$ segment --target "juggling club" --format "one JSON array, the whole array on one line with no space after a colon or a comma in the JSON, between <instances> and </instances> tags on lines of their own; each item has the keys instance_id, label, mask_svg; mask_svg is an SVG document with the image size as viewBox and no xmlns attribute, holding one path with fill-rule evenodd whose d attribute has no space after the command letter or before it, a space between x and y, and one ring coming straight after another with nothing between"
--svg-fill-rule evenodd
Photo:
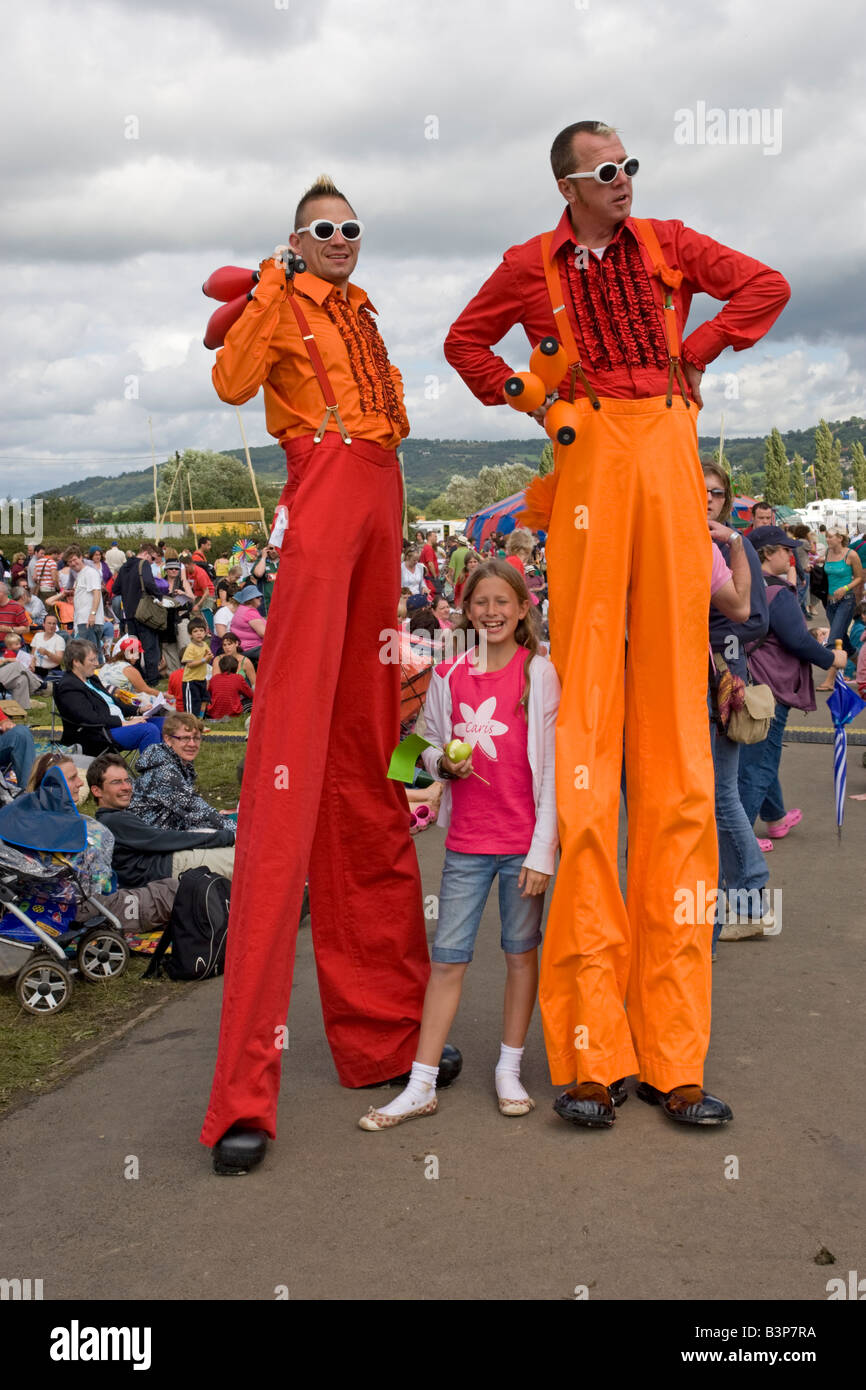
<instances>
[{"instance_id":1,"label":"juggling club","mask_svg":"<svg viewBox=\"0 0 866 1390\"><path fill-rule=\"evenodd\" d=\"M233 300L242 294L248 294L260 278L259 271L233 266L222 266L213 272L206 280L202 286L203 293L210 298L226 302Z\"/></svg>"},{"instance_id":2,"label":"juggling club","mask_svg":"<svg viewBox=\"0 0 866 1390\"><path fill-rule=\"evenodd\" d=\"M532 351L529 362L530 371L540 378L546 387L547 392L554 392L568 369L568 358L565 351L554 337L550 336L542 339Z\"/></svg>"},{"instance_id":3,"label":"juggling club","mask_svg":"<svg viewBox=\"0 0 866 1390\"><path fill-rule=\"evenodd\" d=\"M580 416L575 406L571 403L563 399L556 399L546 412L544 423L545 430L551 440L565 446L573 444L576 438L580 423Z\"/></svg>"},{"instance_id":4,"label":"juggling club","mask_svg":"<svg viewBox=\"0 0 866 1390\"><path fill-rule=\"evenodd\" d=\"M212 350L222 346L227 332L240 316L252 297L251 293L243 293L216 309L209 319L203 341L206 348Z\"/></svg>"},{"instance_id":5,"label":"juggling club","mask_svg":"<svg viewBox=\"0 0 866 1390\"><path fill-rule=\"evenodd\" d=\"M509 377L504 384L504 394L506 402L517 410L529 414L543 406L548 390L541 378L532 372L522 372Z\"/></svg>"}]
</instances>

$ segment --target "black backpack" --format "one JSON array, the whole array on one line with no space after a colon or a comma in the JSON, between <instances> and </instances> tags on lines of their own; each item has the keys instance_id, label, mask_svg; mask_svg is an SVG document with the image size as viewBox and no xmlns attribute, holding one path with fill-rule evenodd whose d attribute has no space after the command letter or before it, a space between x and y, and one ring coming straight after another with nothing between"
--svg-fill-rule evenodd
<instances>
[{"instance_id":1,"label":"black backpack","mask_svg":"<svg viewBox=\"0 0 866 1390\"><path fill-rule=\"evenodd\" d=\"M230 904L230 880L202 866L183 871L179 879L179 886L171 914L143 978L159 977L163 970L174 980L201 980L223 973ZM171 956L165 956L171 946Z\"/></svg>"}]
</instances>

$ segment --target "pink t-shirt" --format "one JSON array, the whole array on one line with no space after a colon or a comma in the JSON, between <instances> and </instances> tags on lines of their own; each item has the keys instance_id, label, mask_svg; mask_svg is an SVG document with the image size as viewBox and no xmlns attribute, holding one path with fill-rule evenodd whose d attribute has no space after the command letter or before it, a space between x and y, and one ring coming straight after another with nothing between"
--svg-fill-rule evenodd
<instances>
[{"instance_id":1,"label":"pink t-shirt","mask_svg":"<svg viewBox=\"0 0 866 1390\"><path fill-rule=\"evenodd\" d=\"M261 646L263 639L250 625L250 619L258 619L264 621L263 616L260 611L250 605L242 604L235 611L231 624L231 630L238 638L243 651L251 650Z\"/></svg>"},{"instance_id":2,"label":"pink t-shirt","mask_svg":"<svg viewBox=\"0 0 866 1390\"><path fill-rule=\"evenodd\" d=\"M715 594L732 577L732 573L725 560L718 546L713 543L712 552L711 596Z\"/></svg>"},{"instance_id":3,"label":"pink t-shirt","mask_svg":"<svg viewBox=\"0 0 866 1390\"><path fill-rule=\"evenodd\" d=\"M523 709L518 707L524 688L527 650L521 647L502 671L479 673L464 660L458 663L450 681L452 704L452 736L473 745L473 768L489 785L473 776L452 782L452 815L446 839L447 849L474 854L527 854L535 828L535 809L531 771L527 751L527 724ZM454 663L448 661L435 669L445 675Z\"/></svg>"}]
</instances>

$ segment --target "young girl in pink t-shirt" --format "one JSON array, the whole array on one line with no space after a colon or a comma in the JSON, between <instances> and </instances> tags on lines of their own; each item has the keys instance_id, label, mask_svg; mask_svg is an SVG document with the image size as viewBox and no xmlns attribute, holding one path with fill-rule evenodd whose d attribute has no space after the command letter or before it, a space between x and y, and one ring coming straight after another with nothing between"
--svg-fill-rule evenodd
<instances>
[{"instance_id":1,"label":"young girl in pink t-shirt","mask_svg":"<svg viewBox=\"0 0 866 1390\"><path fill-rule=\"evenodd\" d=\"M417 1054L407 1086L391 1104L370 1111L358 1122L364 1130L381 1130L436 1111L438 1063L459 1003L463 982L492 883L498 877L502 945L507 967L502 1045L493 1078L500 1112L507 1116L526 1115L535 1105L519 1079L524 1042L536 996L544 896L552 875L558 841L554 781L554 732L560 693L559 681L550 660L539 654L536 621L524 578L511 566L498 559L477 566L466 583L457 630L473 631L479 638L464 655L435 667L424 707L428 738L435 744L422 755L428 771L445 784L437 823L448 831L430 980L425 1000ZM455 738L471 745L471 755L463 761L452 761L443 750Z\"/></svg>"}]
</instances>

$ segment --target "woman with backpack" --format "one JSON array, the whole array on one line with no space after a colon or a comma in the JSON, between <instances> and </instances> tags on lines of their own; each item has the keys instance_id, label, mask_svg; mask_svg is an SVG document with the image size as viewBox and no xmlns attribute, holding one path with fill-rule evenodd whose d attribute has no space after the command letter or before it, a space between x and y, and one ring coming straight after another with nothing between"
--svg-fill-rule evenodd
<instances>
[{"instance_id":1,"label":"woman with backpack","mask_svg":"<svg viewBox=\"0 0 866 1390\"><path fill-rule=\"evenodd\" d=\"M753 529L749 539L757 550L767 588L769 627L768 636L750 647L748 668L755 679L770 686L776 701L775 714L765 741L741 746L738 779L740 798L750 824L754 823L768 798L777 811L776 819L767 822L769 841L758 843L769 848L773 839L783 838L802 817L797 809L786 814L778 776L784 731L791 707L807 711L817 709L811 666L816 665L827 671L844 667L848 657L843 649L829 650L810 635L795 592L787 581L790 551L800 544L775 525Z\"/></svg>"}]
</instances>

